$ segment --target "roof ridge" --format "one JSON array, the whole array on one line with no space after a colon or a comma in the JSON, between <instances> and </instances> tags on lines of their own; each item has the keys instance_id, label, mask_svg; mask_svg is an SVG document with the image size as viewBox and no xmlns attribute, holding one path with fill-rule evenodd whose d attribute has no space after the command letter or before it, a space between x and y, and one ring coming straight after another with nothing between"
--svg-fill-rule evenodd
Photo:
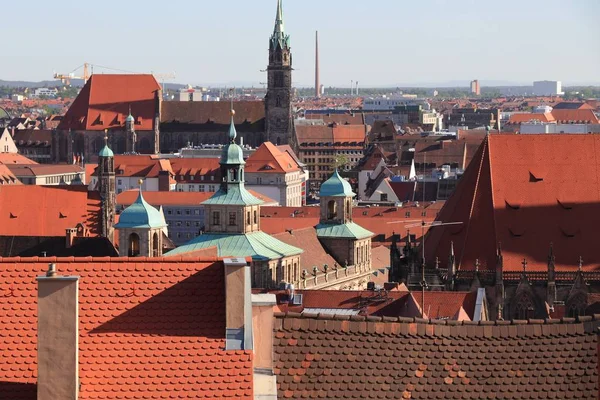
<instances>
[{"instance_id":1,"label":"roof ridge","mask_svg":"<svg viewBox=\"0 0 600 400\"><path fill-rule=\"evenodd\" d=\"M559 319L538 319L516 320L476 321L461 321L441 319L410 317L369 316L357 315L349 316L351 315L327 314L321 313L317 314L307 313L285 312L275 312L273 317L281 319L285 318L327 320L332 321L377 322L395 323L436 325L459 326L477 326L481 327L488 326L516 326L555 325L562 324L575 325L592 322L596 322L600 323L600 314L595 314L588 316L580 316L576 318L571 318L563 317ZM587 333L596 333L594 329Z\"/></svg>"},{"instance_id":2,"label":"roof ridge","mask_svg":"<svg viewBox=\"0 0 600 400\"><path fill-rule=\"evenodd\" d=\"M13 257L0 257L0 264L5 263L25 262L32 263L42 262L69 263L88 263L92 262L97 263L130 262L145 263L178 263L201 262L217 262L221 261L226 257L216 257L204 256L200 257L188 256L173 256L151 257L94 257L90 256L84 257L55 257L41 257L37 256L31 257L24 257L17 256Z\"/></svg>"}]
</instances>

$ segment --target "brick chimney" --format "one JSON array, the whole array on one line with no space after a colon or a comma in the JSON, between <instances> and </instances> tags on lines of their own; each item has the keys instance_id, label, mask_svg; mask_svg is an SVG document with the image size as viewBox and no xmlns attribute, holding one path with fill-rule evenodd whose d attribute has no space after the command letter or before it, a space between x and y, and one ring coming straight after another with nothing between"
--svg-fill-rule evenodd
<instances>
[{"instance_id":1,"label":"brick chimney","mask_svg":"<svg viewBox=\"0 0 600 400\"><path fill-rule=\"evenodd\" d=\"M37 339L38 363L37 394L37 400L51 400L62 399L77 400L79 392L78 359L78 286L79 276L58 276L55 264L50 264L46 276L37 276L38 288L38 316Z\"/></svg>"},{"instance_id":2,"label":"brick chimney","mask_svg":"<svg viewBox=\"0 0 600 400\"><path fill-rule=\"evenodd\" d=\"M170 172L166 170L162 171L159 171L158 178L158 190L161 191L170 191Z\"/></svg>"},{"instance_id":3,"label":"brick chimney","mask_svg":"<svg viewBox=\"0 0 600 400\"><path fill-rule=\"evenodd\" d=\"M253 350L251 284L250 266L245 258L226 258L223 260L225 273L226 317L226 350Z\"/></svg>"}]
</instances>

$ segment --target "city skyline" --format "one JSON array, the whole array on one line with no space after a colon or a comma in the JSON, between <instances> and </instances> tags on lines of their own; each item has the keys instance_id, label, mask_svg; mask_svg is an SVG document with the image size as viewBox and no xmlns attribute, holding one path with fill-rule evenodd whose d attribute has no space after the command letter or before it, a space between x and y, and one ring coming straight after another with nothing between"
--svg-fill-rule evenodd
<instances>
[{"instance_id":1,"label":"city skyline","mask_svg":"<svg viewBox=\"0 0 600 400\"><path fill-rule=\"evenodd\" d=\"M567 7L559 1L504 2L501 8L491 4L465 0L454 2L435 1L424 4L412 4L383 0L372 3L352 1L331 0L324 4L309 0L303 2L284 0L285 33L290 34L294 65L293 86L308 87L314 85L314 33L319 30L321 83L326 86L349 86L351 80L360 82L360 87L403 86L451 86L477 79L484 85L518 84L529 85L535 80L561 80L565 85L598 84L597 70L600 65L600 29L592 19L600 10L600 4L590 0L575 1ZM7 15L26 15L29 10L37 8L41 11L28 17L26 28L19 19L7 20L5 30L20 33L6 42L3 51L13 56L0 66L0 80L51 80L53 72L68 73L84 62L108 66L114 69L94 68L96 73L134 72L177 73L174 82L208 86L229 85L261 86L266 79L267 47L275 16L276 1L244 2L235 0L204 5L179 0L167 6L155 2L132 1L124 4L111 0L104 2L102 7L69 2L63 7L53 10L40 0L34 0L26 6L15 1L4 6ZM43 36L42 30L48 27L48 21L55 25L51 37Z\"/></svg>"}]
</instances>

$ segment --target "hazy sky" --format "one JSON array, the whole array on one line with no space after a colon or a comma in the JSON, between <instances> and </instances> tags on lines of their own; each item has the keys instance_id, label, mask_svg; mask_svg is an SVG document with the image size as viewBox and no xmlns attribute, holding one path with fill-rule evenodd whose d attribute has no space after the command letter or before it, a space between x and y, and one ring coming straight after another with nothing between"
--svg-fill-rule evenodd
<instances>
[{"instance_id":1,"label":"hazy sky","mask_svg":"<svg viewBox=\"0 0 600 400\"><path fill-rule=\"evenodd\" d=\"M293 79L295 86L311 86L314 81L314 33L318 29L320 40L321 82L326 85L349 86L351 80L358 80L362 87L401 84L435 83L479 79L483 82L504 81L528 84L537 79L561 80L565 83L600 83L600 0L447 0L284 0L285 27L291 38L295 71ZM0 80L39 80L51 78L53 71L70 72L84 62L134 72L176 72L178 83L209 84L258 83L265 81L268 41L273 28L277 0L120 0L82 1L15 0L2 2L3 34ZM96 67L95 72L113 72Z\"/></svg>"}]
</instances>

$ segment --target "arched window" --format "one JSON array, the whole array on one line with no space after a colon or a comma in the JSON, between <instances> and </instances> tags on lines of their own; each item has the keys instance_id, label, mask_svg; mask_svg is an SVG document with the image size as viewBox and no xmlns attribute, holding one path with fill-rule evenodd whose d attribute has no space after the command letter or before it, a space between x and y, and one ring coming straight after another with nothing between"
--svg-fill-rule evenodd
<instances>
[{"instance_id":1,"label":"arched window","mask_svg":"<svg viewBox=\"0 0 600 400\"><path fill-rule=\"evenodd\" d=\"M351 213L351 201L348 199L346 203L346 219L350 220L352 216Z\"/></svg>"},{"instance_id":2,"label":"arched window","mask_svg":"<svg viewBox=\"0 0 600 400\"><path fill-rule=\"evenodd\" d=\"M526 294L522 294L518 300L514 309L513 318L516 319L525 320L530 318L534 318L535 312L535 306L533 301L530 295Z\"/></svg>"},{"instance_id":3,"label":"arched window","mask_svg":"<svg viewBox=\"0 0 600 400\"><path fill-rule=\"evenodd\" d=\"M152 243L153 249L153 256L156 257L160 256L161 255L159 242L159 238L158 233L155 232L153 235L153 245Z\"/></svg>"},{"instance_id":4,"label":"arched window","mask_svg":"<svg viewBox=\"0 0 600 400\"><path fill-rule=\"evenodd\" d=\"M254 219L254 224L257 224L258 220L257 222L257 212L255 209L253 213Z\"/></svg>"},{"instance_id":5,"label":"arched window","mask_svg":"<svg viewBox=\"0 0 600 400\"><path fill-rule=\"evenodd\" d=\"M249 210L247 213L247 225L250 225L251 223L251 213Z\"/></svg>"},{"instance_id":6,"label":"arched window","mask_svg":"<svg viewBox=\"0 0 600 400\"><path fill-rule=\"evenodd\" d=\"M566 307L568 313L568 317L573 318L580 316L585 315L585 310L587 305L587 301L585 293L579 293L570 298L567 302Z\"/></svg>"},{"instance_id":7,"label":"arched window","mask_svg":"<svg viewBox=\"0 0 600 400\"><path fill-rule=\"evenodd\" d=\"M298 266L297 262L294 262L293 271L293 281L298 281L299 279L298 270Z\"/></svg>"},{"instance_id":8,"label":"arched window","mask_svg":"<svg viewBox=\"0 0 600 400\"><path fill-rule=\"evenodd\" d=\"M128 249L128 254L130 257L134 257L139 256L140 252L140 240L139 236L135 233L131 233L128 242L129 242Z\"/></svg>"},{"instance_id":9,"label":"arched window","mask_svg":"<svg viewBox=\"0 0 600 400\"><path fill-rule=\"evenodd\" d=\"M336 218L337 214L337 204L335 200L331 200L328 202L327 211L327 218L328 220L332 220Z\"/></svg>"}]
</instances>

